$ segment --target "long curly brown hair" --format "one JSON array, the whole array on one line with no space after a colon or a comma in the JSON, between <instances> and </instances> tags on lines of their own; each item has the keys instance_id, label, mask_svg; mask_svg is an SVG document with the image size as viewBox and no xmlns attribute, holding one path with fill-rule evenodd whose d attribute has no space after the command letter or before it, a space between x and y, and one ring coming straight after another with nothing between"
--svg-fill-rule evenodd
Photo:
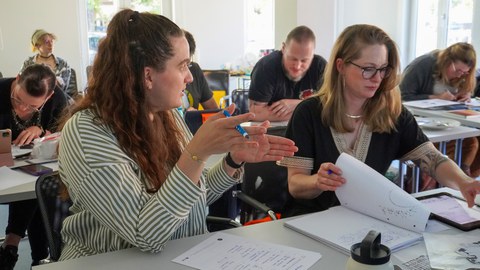
<instances>
[{"instance_id":1,"label":"long curly brown hair","mask_svg":"<svg viewBox=\"0 0 480 270\"><path fill-rule=\"evenodd\" d=\"M90 108L97 116L96 120L111 127L122 149L139 165L149 182L155 188L149 192L158 190L181 155L181 150L186 141L180 129L176 124L173 114L169 110L155 113L153 119L149 118L151 111L145 95L146 91L144 72L144 67L152 67L159 71L164 70L166 62L173 56L173 48L170 40L174 37L183 37L183 31L174 23L164 16L147 13L139 13L128 8L117 13L109 24L106 37L100 41L98 52L93 64L92 74L88 82L86 97L76 104L62 122L65 123L68 117L79 111Z\"/></svg>"}]
</instances>

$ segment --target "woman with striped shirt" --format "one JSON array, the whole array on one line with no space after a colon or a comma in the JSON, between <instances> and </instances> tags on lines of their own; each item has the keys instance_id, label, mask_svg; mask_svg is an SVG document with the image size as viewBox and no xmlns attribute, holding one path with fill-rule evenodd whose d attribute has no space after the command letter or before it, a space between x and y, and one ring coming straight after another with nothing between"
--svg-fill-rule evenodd
<instances>
[{"instance_id":1,"label":"woman with striped shirt","mask_svg":"<svg viewBox=\"0 0 480 270\"><path fill-rule=\"evenodd\" d=\"M176 108L180 106L183 89L193 80L188 68L190 62L189 47L182 30L167 18L159 15L123 10L116 14L109 25L106 37L100 43L86 97L74 107L71 116L63 127L62 141L59 148L60 175L72 200L71 215L64 220L62 231L64 245L60 260L69 259L138 246L142 251L160 252L168 240L206 233L206 206L211 203L230 187L242 178L242 163L279 160L286 156L292 156L297 149L292 141L284 138L266 135L267 122L247 129L251 139L244 138L235 128L237 124L255 119L252 113L228 118L219 113L211 117L192 137ZM204 161L211 155L227 152L226 156L208 171ZM234 105L226 109L233 113Z\"/></svg>"}]
</instances>

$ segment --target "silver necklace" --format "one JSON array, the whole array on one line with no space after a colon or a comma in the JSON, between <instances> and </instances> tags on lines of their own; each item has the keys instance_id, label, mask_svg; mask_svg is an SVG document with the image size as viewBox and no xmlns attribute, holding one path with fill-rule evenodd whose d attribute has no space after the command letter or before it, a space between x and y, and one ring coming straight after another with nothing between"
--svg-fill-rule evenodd
<instances>
[{"instance_id":1,"label":"silver necklace","mask_svg":"<svg viewBox=\"0 0 480 270\"><path fill-rule=\"evenodd\" d=\"M345 113L345 115L349 118L354 119L358 119L362 117L362 115L352 115Z\"/></svg>"},{"instance_id":2,"label":"silver necklace","mask_svg":"<svg viewBox=\"0 0 480 270\"><path fill-rule=\"evenodd\" d=\"M27 120L22 120L16 113L14 109L12 109L12 113L13 119L15 123L16 128L17 128L21 131L22 131L31 126L39 126L40 124L41 112L34 113L37 115L33 115L33 117Z\"/></svg>"}]
</instances>

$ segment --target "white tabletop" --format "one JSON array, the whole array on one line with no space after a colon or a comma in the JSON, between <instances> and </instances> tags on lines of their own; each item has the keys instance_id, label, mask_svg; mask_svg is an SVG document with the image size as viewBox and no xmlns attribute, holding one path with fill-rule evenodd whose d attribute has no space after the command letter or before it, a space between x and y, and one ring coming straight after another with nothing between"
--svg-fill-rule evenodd
<instances>
[{"instance_id":1,"label":"white tabletop","mask_svg":"<svg viewBox=\"0 0 480 270\"><path fill-rule=\"evenodd\" d=\"M67 269L72 270L95 269L112 270L133 269L137 270L144 269L167 269L171 270L182 269L193 269L188 267L171 262L171 260L178 256L200 242L208 238L212 234L207 234L175 240L170 241L162 252L155 254L145 253L136 248L129 249L66 261L42 265L33 269ZM267 242L289 246L321 253L322 257L311 269L344 269L346 263L347 257L341 253L326 246L317 241L296 232L283 226L284 220L279 220L227 230L223 232Z\"/></svg>"},{"instance_id":2,"label":"white tabletop","mask_svg":"<svg viewBox=\"0 0 480 270\"><path fill-rule=\"evenodd\" d=\"M35 189L35 182L38 177L30 175L19 170L20 173L18 174L22 181L21 182L22 184L4 189L2 186L2 179L6 175L0 175L0 203L5 203L30 199L36 198ZM52 163L43 164L43 165L51 168L55 171L58 170L58 165L57 161ZM22 165L18 162L15 162L15 166ZM27 165L27 163L24 164Z\"/></svg>"},{"instance_id":3,"label":"white tabletop","mask_svg":"<svg viewBox=\"0 0 480 270\"><path fill-rule=\"evenodd\" d=\"M459 121L462 125L476 128L480 128L480 117L466 119L452 116L451 114L446 111L436 110L427 109L423 109L412 107L406 107L415 115L417 115L427 117L440 117L444 118L453 119Z\"/></svg>"},{"instance_id":4,"label":"white tabletop","mask_svg":"<svg viewBox=\"0 0 480 270\"><path fill-rule=\"evenodd\" d=\"M454 127L440 130L436 130L422 129L424 133L429 139L430 141L435 142L449 141L454 140L467 138L472 137L480 136L480 130L476 128L469 127L463 126Z\"/></svg>"},{"instance_id":5,"label":"white tabletop","mask_svg":"<svg viewBox=\"0 0 480 270\"><path fill-rule=\"evenodd\" d=\"M49 269L53 270L60 269L78 270L89 269L119 270L128 269L133 269L137 270L146 269L191 269L191 268L171 262L171 260L183 253L195 245L208 238L212 234L207 234L169 241L162 253L154 254L142 252L137 248L133 248L65 261L48 264L34 267L35 270ZM310 269L344 269L348 257L341 253L313 239L296 232L283 226L284 222L290 219L283 219L275 221L269 222L222 231L223 232L271 243L289 246L321 253L322 258L313 265ZM426 254L425 244L421 243L408 248L403 251L399 251L398 258L395 252L392 257L393 264L401 264L405 259L410 260L409 256L417 257ZM418 193L416 196L421 196L438 192L448 192L458 195L458 192L448 188L441 188L435 190Z\"/></svg>"}]
</instances>

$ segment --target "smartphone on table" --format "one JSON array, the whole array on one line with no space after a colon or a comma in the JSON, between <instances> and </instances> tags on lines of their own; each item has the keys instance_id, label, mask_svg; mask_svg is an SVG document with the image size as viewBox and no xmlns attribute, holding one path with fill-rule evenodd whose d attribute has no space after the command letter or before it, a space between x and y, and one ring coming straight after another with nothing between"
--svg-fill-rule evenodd
<instances>
[{"instance_id":1,"label":"smartphone on table","mask_svg":"<svg viewBox=\"0 0 480 270\"><path fill-rule=\"evenodd\" d=\"M27 173L35 176L39 176L44 174L49 173L53 171L53 169L39 164L30 164L32 165L28 165L19 167L17 168Z\"/></svg>"},{"instance_id":2,"label":"smartphone on table","mask_svg":"<svg viewBox=\"0 0 480 270\"><path fill-rule=\"evenodd\" d=\"M14 165L12 153L12 144L11 146L12 138L12 133L10 129L1 129L0 132L0 166L12 166Z\"/></svg>"}]
</instances>

